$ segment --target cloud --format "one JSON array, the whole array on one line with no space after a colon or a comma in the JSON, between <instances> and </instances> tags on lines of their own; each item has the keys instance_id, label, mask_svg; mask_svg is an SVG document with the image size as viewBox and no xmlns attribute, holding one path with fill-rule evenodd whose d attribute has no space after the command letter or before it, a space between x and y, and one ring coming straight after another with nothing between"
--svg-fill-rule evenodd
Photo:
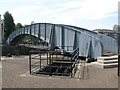
<instances>
[{"instance_id":1,"label":"cloud","mask_svg":"<svg viewBox=\"0 0 120 90\"><path fill-rule=\"evenodd\" d=\"M112 16L115 16L117 12L117 8L118 0L84 0L86 1L81 1L83 2L79 1L73 2L63 3L63 5L60 5L64 8L67 8L72 9L70 11L63 13L57 17L63 18L62 19L67 22L68 22L72 21L71 22L74 20L79 19L94 20L97 20L105 18ZM112 12L116 12L115 14L111 14ZM73 9L75 10L72 10Z\"/></svg>"},{"instance_id":2,"label":"cloud","mask_svg":"<svg viewBox=\"0 0 120 90\"><path fill-rule=\"evenodd\" d=\"M14 8L11 10L11 12L16 13L21 13L19 14L24 13L22 14L27 13L31 11L32 12L35 10L43 9L43 7L32 5L31 6L27 6Z\"/></svg>"},{"instance_id":3,"label":"cloud","mask_svg":"<svg viewBox=\"0 0 120 90\"><path fill-rule=\"evenodd\" d=\"M77 22L79 24L78 20L79 21L84 20L92 21L99 20L103 20L103 19L115 16L117 16L118 4L118 0L58 0L24 0L1 0L2 2L9 1L9 2L11 1L11 4L17 2L16 5L19 4L18 6L15 6L15 8L10 9L10 11L13 15L15 17L15 21L18 22L24 23L26 24L31 22L29 21L41 22L59 23L66 24L72 24ZM25 3L29 3L26 5L21 5L20 7L20 2Z\"/></svg>"}]
</instances>

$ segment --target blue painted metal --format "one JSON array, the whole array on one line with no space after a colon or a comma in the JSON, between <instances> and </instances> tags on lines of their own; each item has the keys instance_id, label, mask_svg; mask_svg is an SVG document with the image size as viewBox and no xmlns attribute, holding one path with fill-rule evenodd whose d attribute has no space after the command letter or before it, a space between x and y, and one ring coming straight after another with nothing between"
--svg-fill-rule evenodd
<instances>
[{"instance_id":1,"label":"blue painted metal","mask_svg":"<svg viewBox=\"0 0 120 90\"><path fill-rule=\"evenodd\" d=\"M104 50L108 50L112 52L116 52L117 54L117 41L114 39L110 37L106 36L105 35L96 33L96 32L81 28L74 26L58 24L42 23L37 23L35 24L21 28L22 29L15 30L15 31L11 33L6 42L9 44L18 36L23 35L32 35L36 37L44 40L50 44L52 46L63 46L59 48L66 50L68 49L63 47L64 46L70 46L79 47L79 56L82 56L90 58L95 58L99 56L102 56Z\"/></svg>"}]
</instances>

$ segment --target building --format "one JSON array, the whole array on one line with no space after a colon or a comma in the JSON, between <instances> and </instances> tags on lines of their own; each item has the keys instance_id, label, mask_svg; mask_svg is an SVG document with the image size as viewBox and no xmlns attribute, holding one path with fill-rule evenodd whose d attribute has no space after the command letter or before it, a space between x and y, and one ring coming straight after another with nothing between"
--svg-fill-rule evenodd
<instances>
[{"instance_id":1,"label":"building","mask_svg":"<svg viewBox=\"0 0 120 90\"><path fill-rule=\"evenodd\" d=\"M120 30L120 25L114 25L113 30L117 31Z\"/></svg>"},{"instance_id":2,"label":"building","mask_svg":"<svg viewBox=\"0 0 120 90\"><path fill-rule=\"evenodd\" d=\"M118 30L120 29L120 25L114 25L113 30L107 29L97 29L93 31L103 34L104 34L111 37L115 39L117 39Z\"/></svg>"}]
</instances>

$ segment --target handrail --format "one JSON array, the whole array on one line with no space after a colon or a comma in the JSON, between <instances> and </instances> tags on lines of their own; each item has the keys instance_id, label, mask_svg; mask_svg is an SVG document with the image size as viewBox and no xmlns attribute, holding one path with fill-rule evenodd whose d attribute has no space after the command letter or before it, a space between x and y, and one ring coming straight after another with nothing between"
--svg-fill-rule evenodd
<instances>
[{"instance_id":1,"label":"handrail","mask_svg":"<svg viewBox=\"0 0 120 90\"><path fill-rule=\"evenodd\" d=\"M47 54L44 54L48 56L47 57L45 60L48 60L46 61L50 63L49 64L47 63L46 67L49 67L49 72L48 73L49 75L53 75L56 74L57 75L61 73L61 75L69 75L67 74L71 75L71 78L73 76L75 72L73 72L74 66L75 68L76 61L78 58L79 52L79 48L78 47L76 48L71 52L73 53L70 53L70 55L69 62L72 62L70 63L66 63L70 65L65 66L60 63L58 64L60 65L57 65L58 63L54 65L53 63L54 63L52 59L53 56L51 55L57 55L55 52L57 51L50 51L50 49L46 50L48 51L33 50L30 51L30 60L29 58L30 62L30 71L31 69L30 73L31 75L31 71L33 73L37 73L33 70L31 70L32 66L33 66L38 63L40 65L35 65L37 66L32 68L34 68L39 67L37 68L41 70L43 66L42 67L42 62L43 58L41 58L41 55L45 53ZM36 53L37 51L37 53L39 57L39 59L37 56L37 58L33 56L34 58L31 57L32 54ZM31 63L32 59L36 59L35 58L39 60L41 61ZM65 70L67 71L63 72L65 71L61 72L61 70L64 68L67 68ZM58 68L54 71L51 71L52 68ZM42 72L38 72L42 74L43 73L44 73L44 71ZM65 46L68 47L74 47L72 46ZM51 54L54 53L56 54ZM57 60L56 58L55 60ZM61 60L63 59L59 59ZM62 62L64 61L60 61ZM65 65L65 62L64 63Z\"/></svg>"}]
</instances>

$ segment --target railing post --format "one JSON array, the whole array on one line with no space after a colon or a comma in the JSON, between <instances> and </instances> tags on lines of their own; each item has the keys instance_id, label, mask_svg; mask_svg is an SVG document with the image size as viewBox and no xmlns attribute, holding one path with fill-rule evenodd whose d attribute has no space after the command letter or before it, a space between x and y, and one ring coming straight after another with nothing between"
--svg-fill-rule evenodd
<instances>
[{"instance_id":1,"label":"railing post","mask_svg":"<svg viewBox=\"0 0 120 90\"><path fill-rule=\"evenodd\" d=\"M40 70L41 68L41 52L39 53L40 57Z\"/></svg>"},{"instance_id":2,"label":"railing post","mask_svg":"<svg viewBox=\"0 0 120 90\"><path fill-rule=\"evenodd\" d=\"M48 64L48 51L47 53L47 66Z\"/></svg>"},{"instance_id":3,"label":"railing post","mask_svg":"<svg viewBox=\"0 0 120 90\"><path fill-rule=\"evenodd\" d=\"M52 75L51 68L51 52L49 52L50 57L49 58L49 71L50 77Z\"/></svg>"},{"instance_id":4,"label":"railing post","mask_svg":"<svg viewBox=\"0 0 120 90\"><path fill-rule=\"evenodd\" d=\"M31 53L29 51L29 71L31 75Z\"/></svg>"}]
</instances>

